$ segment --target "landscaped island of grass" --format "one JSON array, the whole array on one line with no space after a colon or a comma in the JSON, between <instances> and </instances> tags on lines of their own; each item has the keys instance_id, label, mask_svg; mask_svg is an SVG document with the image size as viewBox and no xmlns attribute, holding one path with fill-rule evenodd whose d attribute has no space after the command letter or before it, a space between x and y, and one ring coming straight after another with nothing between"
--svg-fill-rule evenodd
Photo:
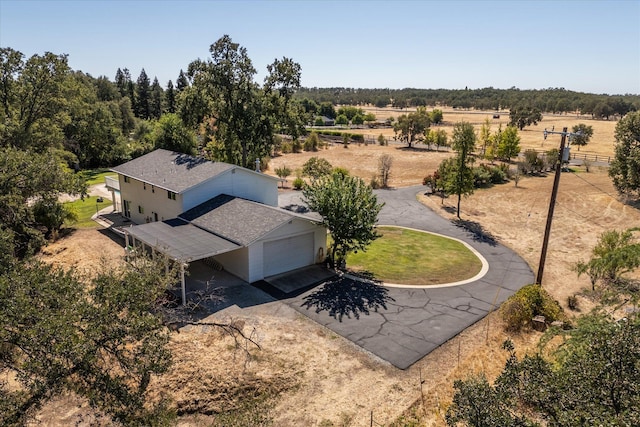
<instances>
[{"instance_id":1,"label":"landscaped island of grass","mask_svg":"<svg viewBox=\"0 0 640 427\"><path fill-rule=\"evenodd\" d=\"M378 232L381 236L372 243L365 252L351 253L347 258L347 265L349 269L356 271L367 271L373 273L375 278L389 283L412 285L434 285L455 282L471 278L481 271L482 264L479 258L461 242L441 236L425 232L395 227L377 227Z\"/></svg>"}]
</instances>

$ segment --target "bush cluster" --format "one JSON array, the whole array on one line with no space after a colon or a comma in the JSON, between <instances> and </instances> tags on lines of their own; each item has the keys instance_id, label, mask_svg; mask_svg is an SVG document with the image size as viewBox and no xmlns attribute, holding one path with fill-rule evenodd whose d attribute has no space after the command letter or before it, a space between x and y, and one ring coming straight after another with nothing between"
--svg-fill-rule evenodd
<instances>
[{"instance_id":1,"label":"bush cluster","mask_svg":"<svg viewBox=\"0 0 640 427\"><path fill-rule=\"evenodd\" d=\"M481 164L480 166L473 168L474 180L474 185L476 188L485 187L494 184L500 184L505 182L508 177L508 165L504 164L494 165Z\"/></svg>"},{"instance_id":2,"label":"bush cluster","mask_svg":"<svg viewBox=\"0 0 640 427\"><path fill-rule=\"evenodd\" d=\"M304 187L305 183L305 182L302 178L298 177L296 178L295 178L292 184L294 189L296 190L300 190Z\"/></svg>"},{"instance_id":3,"label":"bush cluster","mask_svg":"<svg viewBox=\"0 0 640 427\"><path fill-rule=\"evenodd\" d=\"M564 315L561 306L539 285L533 283L522 288L507 300L501 308L501 314L508 331L517 332L530 325L534 316L544 316L547 323L563 319Z\"/></svg>"}]
</instances>

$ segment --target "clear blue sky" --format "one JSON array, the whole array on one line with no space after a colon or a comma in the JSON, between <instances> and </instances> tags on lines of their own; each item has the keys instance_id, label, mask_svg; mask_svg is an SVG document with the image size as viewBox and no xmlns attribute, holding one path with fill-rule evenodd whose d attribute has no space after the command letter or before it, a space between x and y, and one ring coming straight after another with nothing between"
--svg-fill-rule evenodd
<instances>
[{"instance_id":1,"label":"clear blue sky","mask_svg":"<svg viewBox=\"0 0 640 427\"><path fill-rule=\"evenodd\" d=\"M151 78L157 76L163 87L194 59L209 57L209 46L225 33L246 48L262 82L266 66L276 58L288 57L302 65L302 86L378 88L479 88L483 87L533 89L557 87L583 92L617 94L640 94L640 0L606 1L320 1L102 1L94 0L58 1L0 0L0 46L13 48L29 56L47 51L69 54L69 66L95 76L105 75L113 81L117 67L128 68L135 81L143 67Z\"/></svg>"}]
</instances>

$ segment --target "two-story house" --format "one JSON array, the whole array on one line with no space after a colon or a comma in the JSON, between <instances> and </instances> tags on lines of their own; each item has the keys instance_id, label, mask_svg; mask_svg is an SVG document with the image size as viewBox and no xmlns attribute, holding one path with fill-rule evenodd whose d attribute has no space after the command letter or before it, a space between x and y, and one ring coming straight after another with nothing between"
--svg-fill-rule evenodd
<instances>
[{"instance_id":1,"label":"two-story house","mask_svg":"<svg viewBox=\"0 0 640 427\"><path fill-rule=\"evenodd\" d=\"M164 253L173 259L185 263L211 258L231 273L250 283L268 277L323 261L326 250L326 228L308 218L277 207L278 201L278 178L222 162L214 162L180 153L159 149L111 169L118 174L123 215L136 224L124 229L128 243L139 242Z\"/></svg>"}]
</instances>

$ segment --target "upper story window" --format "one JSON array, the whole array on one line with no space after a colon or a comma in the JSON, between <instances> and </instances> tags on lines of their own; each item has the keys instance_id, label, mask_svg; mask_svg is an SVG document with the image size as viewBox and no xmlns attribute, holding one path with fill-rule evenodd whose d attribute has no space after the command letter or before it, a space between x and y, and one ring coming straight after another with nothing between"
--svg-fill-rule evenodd
<instances>
[{"instance_id":1,"label":"upper story window","mask_svg":"<svg viewBox=\"0 0 640 427\"><path fill-rule=\"evenodd\" d=\"M126 183L130 183L130 178L128 176L124 176L124 182Z\"/></svg>"},{"instance_id":2,"label":"upper story window","mask_svg":"<svg viewBox=\"0 0 640 427\"><path fill-rule=\"evenodd\" d=\"M146 190L146 182L143 182L143 190Z\"/></svg>"},{"instance_id":3,"label":"upper story window","mask_svg":"<svg viewBox=\"0 0 640 427\"><path fill-rule=\"evenodd\" d=\"M168 199L175 200L176 200L176 193L171 191L167 190L167 195Z\"/></svg>"},{"instance_id":4,"label":"upper story window","mask_svg":"<svg viewBox=\"0 0 640 427\"><path fill-rule=\"evenodd\" d=\"M151 185L151 189L152 193L155 193L155 186L153 185Z\"/></svg>"}]
</instances>

